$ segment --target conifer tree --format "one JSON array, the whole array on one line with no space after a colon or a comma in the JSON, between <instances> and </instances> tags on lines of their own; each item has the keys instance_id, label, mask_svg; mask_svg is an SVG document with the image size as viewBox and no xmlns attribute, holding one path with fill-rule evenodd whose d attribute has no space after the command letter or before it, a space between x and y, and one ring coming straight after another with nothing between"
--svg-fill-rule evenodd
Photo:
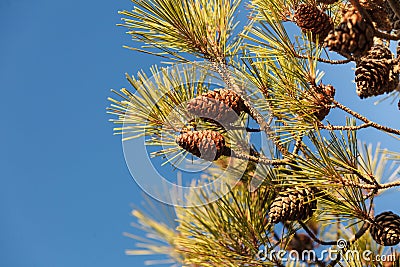
<instances>
[{"instance_id":1,"label":"conifer tree","mask_svg":"<svg viewBox=\"0 0 400 267\"><path fill-rule=\"evenodd\" d=\"M108 112L114 116L115 133L123 135L124 144L141 137L151 149L150 156L161 159L153 162L179 169L189 158L193 165L209 162L209 167L202 171L185 193L165 192L175 205L167 207L162 204L152 208L145 206L132 212L148 239L127 234L137 240L137 248L126 251L132 255L166 255L174 266L400 266L397 250L400 240L400 216L391 209L377 214L375 200L388 190L400 186L399 171L400 151L383 150L376 144L365 145L357 138L360 131L400 139L400 130L372 120L336 99L338 92L356 95L361 99L379 99L379 105L388 105L387 99L398 102L400 94L399 77L400 51L395 47L400 37L400 2L395 0L252 0L245 2L238 0L133 0L133 10L120 12L124 26L138 45L129 48L138 53L149 53L160 57L169 67L153 67L126 78L132 88L114 92ZM349 82L345 89L336 79L329 80L323 71L324 65L337 72L353 70L355 83ZM393 120L399 120L397 106L393 106ZM333 114L339 123L331 123ZM216 79L221 86L215 86Z\"/></svg>"}]
</instances>

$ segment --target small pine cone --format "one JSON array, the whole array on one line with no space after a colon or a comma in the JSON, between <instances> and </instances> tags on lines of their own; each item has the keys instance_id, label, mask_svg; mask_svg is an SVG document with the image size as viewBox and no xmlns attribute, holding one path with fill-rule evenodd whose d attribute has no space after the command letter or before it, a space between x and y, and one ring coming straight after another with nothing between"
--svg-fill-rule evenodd
<instances>
[{"instance_id":1,"label":"small pine cone","mask_svg":"<svg viewBox=\"0 0 400 267\"><path fill-rule=\"evenodd\" d=\"M289 221L300 220L304 220L312 216L316 208L317 202L313 194L311 189L295 187L296 188L289 188L285 191L281 191L275 199L271 205L268 215L270 222L275 223Z\"/></svg>"},{"instance_id":2,"label":"small pine cone","mask_svg":"<svg viewBox=\"0 0 400 267\"><path fill-rule=\"evenodd\" d=\"M397 245L400 241L400 216L390 211L386 211L376 216L374 220L374 224L371 226L370 231L372 238L379 244L385 246L392 246Z\"/></svg>"},{"instance_id":3,"label":"small pine cone","mask_svg":"<svg viewBox=\"0 0 400 267\"><path fill-rule=\"evenodd\" d=\"M238 94L231 90L225 89L219 89L207 92L191 100L187 104L187 108L189 112L197 116L204 118L213 120L222 123L231 123L236 121L238 117L237 116L243 111L247 112L247 108L245 107L244 102Z\"/></svg>"},{"instance_id":4,"label":"small pine cone","mask_svg":"<svg viewBox=\"0 0 400 267\"><path fill-rule=\"evenodd\" d=\"M333 23L330 17L320 9L314 5L306 4L300 4L295 11L294 16L294 21L302 30L304 32L311 31L315 42L315 36L319 36L319 40L323 41L328 34L334 27Z\"/></svg>"},{"instance_id":5,"label":"small pine cone","mask_svg":"<svg viewBox=\"0 0 400 267\"><path fill-rule=\"evenodd\" d=\"M330 50L335 51L345 56L353 55L357 57L363 55L373 46L374 29L373 25L368 24L361 16L355 8L351 7L347 11L343 11L344 13L341 23L336 27L334 31L331 31L325 40L325 44Z\"/></svg>"},{"instance_id":6,"label":"small pine cone","mask_svg":"<svg viewBox=\"0 0 400 267\"><path fill-rule=\"evenodd\" d=\"M356 62L355 79L357 87L356 91L359 97L363 98L380 95L390 92L396 89L399 79L398 74L394 73L393 69L393 65L388 64L387 60L393 59L390 49L381 45L376 45L366 55L362 57Z\"/></svg>"},{"instance_id":7,"label":"small pine cone","mask_svg":"<svg viewBox=\"0 0 400 267\"><path fill-rule=\"evenodd\" d=\"M175 142L181 147L187 151L200 158L210 161L216 160L226 152L225 140L223 136L218 132L210 130L204 130L200 131L191 131L185 132L179 135L175 138Z\"/></svg>"},{"instance_id":8,"label":"small pine cone","mask_svg":"<svg viewBox=\"0 0 400 267\"><path fill-rule=\"evenodd\" d=\"M332 104L331 97L332 99L335 95L335 88L331 85L325 85L321 83L320 85L314 88L312 88L312 100L313 104L317 107L315 112L312 114L314 115L321 121L329 114L330 110L330 105Z\"/></svg>"},{"instance_id":9,"label":"small pine cone","mask_svg":"<svg viewBox=\"0 0 400 267\"><path fill-rule=\"evenodd\" d=\"M300 234L295 234L293 238L290 241L287 247L287 250L290 251L294 250L298 252L300 254L304 251L309 251L314 249L314 246L313 241L308 235L303 233L298 233Z\"/></svg>"}]
</instances>

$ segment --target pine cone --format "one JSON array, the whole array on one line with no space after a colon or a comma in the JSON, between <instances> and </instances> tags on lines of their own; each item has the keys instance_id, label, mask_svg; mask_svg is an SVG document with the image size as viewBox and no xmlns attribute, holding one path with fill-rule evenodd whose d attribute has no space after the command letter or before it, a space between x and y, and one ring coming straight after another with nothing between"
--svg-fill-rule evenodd
<instances>
[{"instance_id":1,"label":"pine cone","mask_svg":"<svg viewBox=\"0 0 400 267\"><path fill-rule=\"evenodd\" d=\"M371 226L370 231L371 235L376 242L381 245L388 246L392 246L397 245L400 241L400 216L397 215L390 211L386 211L376 216L374 220L374 224Z\"/></svg>"},{"instance_id":2,"label":"pine cone","mask_svg":"<svg viewBox=\"0 0 400 267\"><path fill-rule=\"evenodd\" d=\"M373 25L368 24L361 16L355 8L351 7L344 13L341 23L336 27L334 31L330 32L325 40L325 44L330 50L335 51L347 57L348 55L360 56L366 53L370 49L373 44L374 30Z\"/></svg>"},{"instance_id":3,"label":"pine cone","mask_svg":"<svg viewBox=\"0 0 400 267\"><path fill-rule=\"evenodd\" d=\"M331 85L325 85L321 83L319 86L311 88L312 91L310 96L313 106L316 106L316 111L312 114L314 115L321 121L329 114L330 110L330 106L333 102L329 99L334 97L335 93L335 88Z\"/></svg>"},{"instance_id":4,"label":"pine cone","mask_svg":"<svg viewBox=\"0 0 400 267\"><path fill-rule=\"evenodd\" d=\"M219 89L207 92L191 100L187 104L187 108L189 112L199 117L212 120L221 123L226 123L228 124L236 121L238 117L237 116L243 111L247 112L247 108L244 104L244 102L238 94L231 90L225 89Z\"/></svg>"},{"instance_id":5,"label":"pine cone","mask_svg":"<svg viewBox=\"0 0 400 267\"><path fill-rule=\"evenodd\" d=\"M270 222L275 223L281 222L298 220L302 220L306 219L311 216L316 208L317 202L313 194L311 189L307 188L302 188L297 187L293 188L289 188L285 191L281 191L275 199L271 205L268 215Z\"/></svg>"},{"instance_id":6,"label":"pine cone","mask_svg":"<svg viewBox=\"0 0 400 267\"><path fill-rule=\"evenodd\" d=\"M370 16L373 22L375 27L380 30L389 32L392 30L392 26L389 17L387 6L388 4L383 0L360 0L360 2L361 6L365 9Z\"/></svg>"},{"instance_id":7,"label":"pine cone","mask_svg":"<svg viewBox=\"0 0 400 267\"><path fill-rule=\"evenodd\" d=\"M392 54L389 48L380 45L376 45L363 57L356 61L355 79L357 87L357 93L360 98L364 98L372 96L375 96L390 92L396 89L397 85L399 82L399 78L398 74L394 73L394 66L386 61L392 59Z\"/></svg>"},{"instance_id":8,"label":"pine cone","mask_svg":"<svg viewBox=\"0 0 400 267\"><path fill-rule=\"evenodd\" d=\"M315 41L316 36L319 36L319 40L323 41L328 34L333 28L333 23L329 16L317 7L315 5L307 4L300 4L295 11L294 18L295 23L301 28L303 32L311 31L313 35L313 41Z\"/></svg>"},{"instance_id":9,"label":"pine cone","mask_svg":"<svg viewBox=\"0 0 400 267\"><path fill-rule=\"evenodd\" d=\"M226 152L225 140L223 136L218 132L210 130L204 130L200 131L190 131L183 133L179 135L175 138L175 142L181 147L187 151L200 158L210 161L216 160Z\"/></svg>"}]
</instances>

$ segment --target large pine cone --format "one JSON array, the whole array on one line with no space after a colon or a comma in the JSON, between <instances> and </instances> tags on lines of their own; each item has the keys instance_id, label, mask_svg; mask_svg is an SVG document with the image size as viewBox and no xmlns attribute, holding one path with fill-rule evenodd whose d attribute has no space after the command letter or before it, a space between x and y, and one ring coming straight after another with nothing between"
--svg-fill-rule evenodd
<instances>
[{"instance_id":1,"label":"large pine cone","mask_svg":"<svg viewBox=\"0 0 400 267\"><path fill-rule=\"evenodd\" d=\"M386 211L376 216L374 220L374 224L371 226L370 231L371 235L376 242L381 245L388 246L392 246L397 245L400 241L400 216L390 211Z\"/></svg>"},{"instance_id":2,"label":"large pine cone","mask_svg":"<svg viewBox=\"0 0 400 267\"><path fill-rule=\"evenodd\" d=\"M380 95L386 93L391 92L396 89L399 82L399 75L394 72L394 67L392 64L388 64L388 60L392 59L392 54L389 48L381 45L376 45L366 55L362 57L356 62L355 79L357 87L356 91L359 97L363 98Z\"/></svg>"},{"instance_id":3,"label":"large pine cone","mask_svg":"<svg viewBox=\"0 0 400 267\"><path fill-rule=\"evenodd\" d=\"M226 123L228 124L234 122L238 119L238 115L243 111L247 112L247 109L241 97L232 90L224 89L216 89L216 90L205 93L191 100L187 104L187 108L189 112L199 117L212 120L221 123Z\"/></svg>"},{"instance_id":4,"label":"large pine cone","mask_svg":"<svg viewBox=\"0 0 400 267\"><path fill-rule=\"evenodd\" d=\"M303 32L311 31L315 42L315 37L319 35L319 40L323 41L328 34L333 28L333 23L329 16L317 7L315 5L307 4L300 4L295 11L294 18L295 23L301 28Z\"/></svg>"},{"instance_id":5,"label":"large pine cone","mask_svg":"<svg viewBox=\"0 0 400 267\"><path fill-rule=\"evenodd\" d=\"M299 220L304 220L312 216L317 206L317 202L311 189L307 188L302 188L297 187L293 188L289 188L285 191L281 191L275 199L271 205L268 215L270 222L274 223L290 221Z\"/></svg>"},{"instance_id":6,"label":"large pine cone","mask_svg":"<svg viewBox=\"0 0 400 267\"><path fill-rule=\"evenodd\" d=\"M201 131L189 131L181 134L176 137L175 140L178 145L187 151L200 158L210 161L216 160L226 152L225 140L223 136L218 132L210 130L203 130Z\"/></svg>"},{"instance_id":7,"label":"large pine cone","mask_svg":"<svg viewBox=\"0 0 400 267\"><path fill-rule=\"evenodd\" d=\"M312 102L313 106L316 106L316 111L312 114L314 115L321 121L329 114L330 110L330 105L332 104L331 97L332 99L335 95L335 88L331 85L325 85L321 83L321 84L316 87L312 88L312 93L311 91L310 99Z\"/></svg>"},{"instance_id":8,"label":"large pine cone","mask_svg":"<svg viewBox=\"0 0 400 267\"><path fill-rule=\"evenodd\" d=\"M357 57L363 55L373 46L374 29L373 25L368 24L362 17L355 8L351 7L344 12L341 23L336 27L334 31L330 32L325 40L325 44L330 50L335 51L347 57L353 55Z\"/></svg>"}]
</instances>

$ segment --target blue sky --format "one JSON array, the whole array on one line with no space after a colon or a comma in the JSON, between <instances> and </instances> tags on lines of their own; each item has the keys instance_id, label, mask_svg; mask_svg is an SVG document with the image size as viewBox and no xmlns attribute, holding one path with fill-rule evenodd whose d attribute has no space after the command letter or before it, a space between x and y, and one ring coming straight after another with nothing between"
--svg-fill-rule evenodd
<instances>
[{"instance_id":1,"label":"blue sky","mask_svg":"<svg viewBox=\"0 0 400 267\"><path fill-rule=\"evenodd\" d=\"M130 1L52 1L46 0L30 1L26 0L8 1L0 0L0 89L2 93L0 109L2 114L0 161L0 267L131 266L141 266L143 258L124 255L124 249L133 247L132 240L121 235L124 231L135 232L129 225L133 219L130 215L132 203L139 205L141 198L141 192L130 176L124 161L120 138L112 135L112 127L105 109L111 88L117 89L127 85L124 72L136 73L139 68L146 69L158 59L135 54L121 47L131 39L124 34L125 29L116 27L120 20L116 11L132 7Z\"/></svg>"},{"instance_id":2,"label":"blue sky","mask_svg":"<svg viewBox=\"0 0 400 267\"><path fill-rule=\"evenodd\" d=\"M130 215L131 204L139 205L142 201L142 193L131 177L124 161L120 138L112 135L112 125L107 121L110 117L105 111L110 90L128 86L123 73L134 74L141 69L148 70L151 65L159 62L158 58L132 52L121 47L125 44L132 44L124 29L114 26L121 21L117 11L132 8L129 0L101 1L0 0L0 82L2 123L0 134L0 267L69 267L142 266L144 257L124 256L124 250L134 246L132 240L123 236L123 232L136 232L128 224L134 220ZM398 117L399 111L393 106L372 106L372 100L360 101L355 96L354 87L348 82L354 78L351 73L338 72L336 67L335 72L327 73L327 79L337 79L337 86L344 85L338 92L339 98L376 120L400 128ZM362 137L371 142L381 141L383 146L398 150L398 143L384 135L375 135L376 131L370 131ZM388 207L399 213L398 206L392 207L393 200L399 201L398 192L389 194L378 209Z\"/></svg>"}]
</instances>

